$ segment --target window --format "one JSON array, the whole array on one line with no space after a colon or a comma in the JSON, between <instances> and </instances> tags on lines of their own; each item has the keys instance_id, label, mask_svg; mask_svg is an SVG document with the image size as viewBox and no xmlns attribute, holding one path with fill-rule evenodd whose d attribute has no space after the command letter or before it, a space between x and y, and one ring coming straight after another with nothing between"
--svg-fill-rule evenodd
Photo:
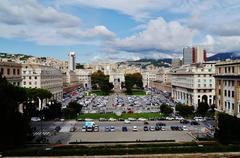
<instances>
[{"instance_id":1,"label":"window","mask_svg":"<svg viewBox=\"0 0 240 158\"><path fill-rule=\"evenodd\" d=\"M209 88L212 88L212 84L208 85L211 87Z\"/></svg>"},{"instance_id":2,"label":"window","mask_svg":"<svg viewBox=\"0 0 240 158\"><path fill-rule=\"evenodd\" d=\"M210 79L209 82L212 82L212 79Z\"/></svg>"},{"instance_id":3,"label":"window","mask_svg":"<svg viewBox=\"0 0 240 158\"><path fill-rule=\"evenodd\" d=\"M13 75L17 74L16 73L16 69L13 69Z\"/></svg>"},{"instance_id":4,"label":"window","mask_svg":"<svg viewBox=\"0 0 240 158\"><path fill-rule=\"evenodd\" d=\"M234 103L232 103L232 111L234 111Z\"/></svg>"},{"instance_id":5,"label":"window","mask_svg":"<svg viewBox=\"0 0 240 158\"><path fill-rule=\"evenodd\" d=\"M227 67L225 67L225 73L227 73Z\"/></svg>"},{"instance_id":6,"label":"window","mask_svg":"<svg viewBox=\"0 0 240 158\"><path fill-rule=\"evenodd\" d=\"M1 68L1 74L4 74L4 70L5 69Z\"/></svg>"},{"instance_id":7,"label":"window","mask_svg":"<svg viewBox=\"0 0 240 158\"><path fill-rule=\"evenodd\" d=\"M219 89L219 93L217 94L221 95L221 89Z\"/></svg>"},{"instance_id":8,"label":"window","mask_svg":"<svg viewBox=\"0 0 240 158\"><path fill-rule=\"evenodd\" d=\"M198 89L198 93L202 92L200 91L202 90Z\"/></svg>"},{"instance_id":9,"label":"window","mask_svg":"<svg viewBox=\"0 0 240 158\"><path fill-rule=\"evenodd\" d=\"M26 85L26 82L24 80L23 84Z\"/></svg>"},{"instance_id":10,"label":"window","mask_svg":"<svg viewBox=\"0 0 240 158\"><path fill-rule=\"evenodd\" d=\"M20 73L20 70L18 68L17 70L17 75L21 74Z\"/></svg>"},{"instance_id":11,"label":"window","mask_svg":"<svg viewBox=\"0 0 240 158\"><path fill-rule=\"evenodd\" d=\"M206 82L206 79L204 79L204 82Z\"/></svg>"},{"instance_id":12,"label":"window","mask_svg":"<svg viewBox=\"0 0 240 158\"><path fill-rule=\"evenodd\" d=\"M198 87L200 87L200 84L198 84Z\"/></svg>"},{"instance_id":13,"label":"window","mask_svg":"<svg viewBox=\"0 0 240 158\"><path fill-rule=\"evenodd\" d=\"M37 79L37 76L35 76L35 79Z\"/></svg>"},{"instance_id":14,"label":"window","mask_svg":"<svg viewBox=\"0 0 240 158\"><path fill-rule=\"evenodd\" d=\"M200 103L200 99L198 99L198 103Z\"/></svg>"},{"instance_id":15,"label":"window","mask_svg":"<svg viewBox=\"0 0 240 158\"><path fill-rule=\"evenodd\" d=\"M31 79L31 76L29 76L29 79Z\"/></svg>"},{"instance_id":16,"label":"window","mask_svg":"<svg viewBox=\"0 0 240 158\"><path fill-rule=\"evenodd\" d=\"M230 70L232 68L228 67L228 73L231 73Z\"/></svg>"},{"instance_id":17,"label":"window","mask_svg":"<svg viewBox=\"0 0 240 158\"><path fill-rule=\"evenodd\" d=\"M29 85L31 85L31 82L29 82Z\"/></svg>"},{"instance_id":18,"label":"window","mask_svg":"<svg viewBox=\"0 0 240 158\"><path fill-rule=\"evenodd\" d=\"M225 100L225 109L227 109L227 102Z\"/></svg>"},{"instance_id":19,"label":"window","mask_svg":"<svg viewBox=\"0 0 240 158\"><path fill-rule=\"evenodd\" d=\"M232 96L234 99L234 91L232 91Z\"/></svg>"},{"instance_id":20,"label":"window","mask_svg":"<svg viewBox=\"0 0 240 158\"><path fill-rule=\"evenodd\" d=\"M37 81L35 81L34 84L37 85Z\"/></svg>"},{"instance_id":21,"label":"window","mask_svg":"<svg viewBox=\"0 0 240 158\"><path fill-rule=\"evenodd\" d=\"M232 73L236 72L235 71L234 67L232 67Z\"/></svg>"},{"instance_id":22,"label":"window","mask_svg":"<svg viewBox=\"0 0 240 158\"><path fill-rule=\"evenodd\" d=\"M200 95L198 95L198 98L200 98Z\"/></svg>"},{"instance_id":23,"label":"window","mask_svg":"<svg viewBox=\"0 0 240 158\"><path fill-rule=\"evenodd\" d=\"M200 82L200 79L198 79L198 82Z\"/></svg>"},{"instance_id":24,"label":"window","mask_svg":"<svg viewBox=\"0 0 240 158\"><path fill-rule=\"evenodd\" d=\"M227 96L227 90L224 91L224 96Z\"/></svg>"},{"instance_id":25,"label":"window","mask_svg":"<svg viewBox=\"0 0 240 158\"><path fill-rule=\"evenodd\" d=\"M206 77L205 73L204 76L205 77Z\"/></svg>"},{"instance_id":26,"label":"window","mask_svg":"<svg viewBox=\"0 0 240 158\"><path fill-rule=\"evenodd\" d=\"M26 71L23 71L23 74L26 74Z\"/></svg>"},{"instance_id":27,"label":"window","mask_svg":"<svg viewBox=\"0 0 240 158\"><path fill-rule=\"evenodd\" d=\"M7 75L10 75L10 69L7 69Z\"/></svg>"},{"instance_id":28,"label":"window","mask_svg":"<svg viewBox=\"0 0 240 158\"><path fill-rule=\"evenodd\" d=\"M203 92L206 93L206 90L204 88Z\"/></svg>"},{"instance_id":29,"label":"window","mask_svg":"<svg viewBox=\"0 0 240 158\"><path fill-rule=\"evenodd\" d=\"M231 94L229 93L231 93L229 89L228 92L228 96L229 98Z\"/></svg>"},{"instance_id":30,"label":"window","mask_svg":"<svg viewBox=\"0 0 240 158\"><path fill-rule=\"evenodd\" d=\"M206 84L204 84L204 87L206 87Z\"/></svg>"},{"instance_id":31,"label":"window","mask_svg":"<svg viewBox=\"0 0 240 158\"><path fill-rule=\"evenodd\" d=\"M232 81L232 85L234 88L234 81Z\"/></svg>"}]
</instances>

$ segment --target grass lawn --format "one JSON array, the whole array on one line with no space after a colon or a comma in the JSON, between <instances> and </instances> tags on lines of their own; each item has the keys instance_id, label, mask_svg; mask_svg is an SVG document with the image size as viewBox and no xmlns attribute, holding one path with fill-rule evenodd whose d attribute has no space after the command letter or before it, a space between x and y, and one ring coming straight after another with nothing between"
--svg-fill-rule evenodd
<instances>
[{"instance_id":1,"label":"grass lawn","mask_svg":"<svg viewBox=\"0 0 240 158\"><path fill-rule=\"evenodd\" d=\"M140 89L132 89L132 94L126 94L128 95L132 95L141 96L146 95L146 92L144 90Z\"/></svg>"},{"instance_id":2,"label":"grass lawn","mask_svg":"<svg viewBox=\"0 0 240 158\"><path fill-rule=\"evenodd\" d=\"M106 118L117 118L115 119L122 118L126 119L129 118L148 118L146 119L151 118L159 118L166 117L163 114L159 113L125 113L120 116L116 116L118 115L111 113L107 113L109 114L83 114L79 115L78 119L79 118L89 118L93 119Z\"/></svg>"},{"instance_id":3,"label":"grass lawn","mask_svg":"<svg viewBox=\"0 0 240 158\"><path fill-rule=\"evenodd\" d=\"M102 91L98 90L93 90L88 94L90 95L94 93L95 94L98 96L107 96L109 94L104 94ZM111 93L111 92L110 91L110 93Z\"/></svg>"}]
</instances>

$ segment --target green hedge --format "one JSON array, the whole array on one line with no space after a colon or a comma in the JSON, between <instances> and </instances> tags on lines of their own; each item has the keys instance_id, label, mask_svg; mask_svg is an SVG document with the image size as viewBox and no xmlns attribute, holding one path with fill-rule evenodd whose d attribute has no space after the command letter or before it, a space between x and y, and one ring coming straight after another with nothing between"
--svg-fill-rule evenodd
<instances>
[{"instance_id":1,"label":"green hedge","mask_svg":"<svg viewBox=\"0 0 240 158\"><path fill-rule=\"evenodd\" d=\"M65 148L63 147L58 148L54 148L51 150L44 150L44 148L25 148L20 150L16 150L8 151L3 152L3 156L58 156L63 155L61 156L72 155L116 155L137 154L156 154L177 153L194 153L199 152L203 153L216 152L233 152L240 151L240 146L236 145L230 145L226 146L222 145L210 146L204 146L200 147L195 145L191 146L186 146L182 145L180 146L171 146L169 143L169 146L155 146L152 144L149 146L140 146L129 148L129 146L103 146L93 147L73 146Z\"/></svg>"}]
</instances>

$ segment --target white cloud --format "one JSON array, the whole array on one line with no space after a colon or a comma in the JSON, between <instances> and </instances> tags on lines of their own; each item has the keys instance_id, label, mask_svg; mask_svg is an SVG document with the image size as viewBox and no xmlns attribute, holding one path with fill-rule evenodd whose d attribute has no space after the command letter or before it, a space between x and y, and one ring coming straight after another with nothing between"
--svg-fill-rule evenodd
<instances>
[{"instance_id":1,"label":"white cloud","mask_svg":"<svg viewBox=\"0 0 240 158\"><path fill-rule=\"evenodd\" d=\"M217 53L222 52L233 51L240 50L240 36L215 36L207 35L205 39L200 45L201 45L206 48L212 53Z\"/></svg>"},{"instance_id":2,"label":"white cloud","mask_svg":"<svg viewBox=\"0 0 240 158\"><path fill-rule=\"evenodd\" d=\"M16 0L10 1L0 1L0 37L9 38L21 38L27 41L32 41L37 43L41 45L70 45L84 43L89 42L93 42L99 38L104 39L112 38L114 35L114 33L110 31L104 26L96 26L92 28L84 29L81 25L81 20L79 17L72 15L59 11L54 8L50 6L45 6L39 3L35 0L27 0L23 2Z\"/></svg>"},{"instance_id":3,"label":"white cloud","mask_svg":"<svg viewBox=\"0 0 240 158\"><path fill-rule=\"evenodd\" d=\"M77 0L73 1L65 0L61 0L57 2L63 5L86 6L96 8L101 8L106 9L115 10L119 12L130 16L138 20L139 20L150 17L151 16L151 12L158 10L161 10L166 9L170 7L174 4L175 5L177 1L178 0L170 0L172 1L166 0L118 0L93 0L89 1L85 0Z\"/></svg>"},{"instance_id":4,"label":"white cloud","mask_svg":"<svg viewBox=\"0 0 240 158\"><path fill-rule=\"evenodd\" d=\"M160 16L159 18L152 20L149 21L145 30L142 31L135 35L122 39L117 39L111 43L116 49L123 50L131 52L142 52L146 53L146 51L170 52L172 53L177 51L181 51L181 49L185 46L192 44L192 40L195 35L197 34L197 30L187 28L175 21L167 22L162 18Z\"/></svg>"}]
</instances>

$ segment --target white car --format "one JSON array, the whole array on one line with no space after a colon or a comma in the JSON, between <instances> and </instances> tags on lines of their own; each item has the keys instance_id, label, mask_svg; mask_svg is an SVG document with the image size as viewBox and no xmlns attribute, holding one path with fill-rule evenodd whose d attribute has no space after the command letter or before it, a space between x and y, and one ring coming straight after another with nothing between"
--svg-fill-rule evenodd
<instances>
[{"instance_id":1,"label":"white car","mask_svg":"<svg viewBox=\"0 0 240 158\"><path fill-rule=\"evenodd\" d=\"M187 126L184 126L182 127L184 131L187 131L188 130Z\"/></svg>"},{"instance_id":2,"label":"white car","mask_svg":"<svg viewBox=\"0 0 240 158\"><path fill-rule=\"evenodd\" d=\"M81 130L82 132L86 132L86 126L83 126Z\"/></svg>"},{"instance_id":3,"label":"white car","mask_svg":"<svg viewBox=\"0 0 240 158\"><path fill-rule=\"evenodd\" d=\"M172 117L166 117L166 120L174 120L174 118Z\"/></svg>"},{"instance_id":4,"label":"white car","mask_svg":"<svg viewBox=\"0 0 240 158\"><path fill-rule=\"evenodd\" d=\"M130 121L126 119L127 120L124 120L125 125L126 124L130 124Z\"/></svg>"},{"instance_id":5,"label":"white car","mask_svg":"<svg viewBox=\"0 0 240 158\"><path fill-rule=\"evenodd\" d=\"M40 117L33 117L32 116L31 121L36 122L41 121Z\"/></svg>"},{"instance_id":6,"label":"white car","mask_svg":"<svg viewBox=\"0 0 240 158\"><path fill-rule=\"evenodd\" d=\"M175 119L181 121L179 120L183 120L185 119L181 116L176 116Z\"/></svg>"},{"instance_id":7,"label":"white car","mask_svg":"<svg viewBox=\"0 0 240 158\"><path fill-rule=\"evenodd\" d=\"M113 118L109 118L108 121L117 121L117 119Z\"/></svg>"},{"instance_id":8,"label":"white car","mask_svg":"<svg viewBox=\"0 0 240 158\"><path fill-rule=\"evenodd\" d=\"M147 119L145 118L139 118L138 121L147 121Z\"/></svg>"},{"instance_id":9,"label":"white car","mask_svg":"<svg viewBox=\"0 0 240 158\"><path fill-rule=\"evenodd\" d=\"M194 117L193 119L196 121L204 121L203 117Z\"/></svg>"},{"instance_id":10,"label":"white car","mask_svg":"<svg viewBox=\"0 0 240 158\"><path fill-rule=\"evenodd\" d=\"M132 130L136 132L138 131L138 130L137 126L133 126L133 129Z\"/></svg>"},{"instance_id":11,"label":"white car","mask_svg":"<svg viewBox=\"0 0 240 158\"><path fill-rule=\"evenodd\" d=\"M129 121L136 121L136 118L128 118Z\"/></svg>"}]
</instances>

